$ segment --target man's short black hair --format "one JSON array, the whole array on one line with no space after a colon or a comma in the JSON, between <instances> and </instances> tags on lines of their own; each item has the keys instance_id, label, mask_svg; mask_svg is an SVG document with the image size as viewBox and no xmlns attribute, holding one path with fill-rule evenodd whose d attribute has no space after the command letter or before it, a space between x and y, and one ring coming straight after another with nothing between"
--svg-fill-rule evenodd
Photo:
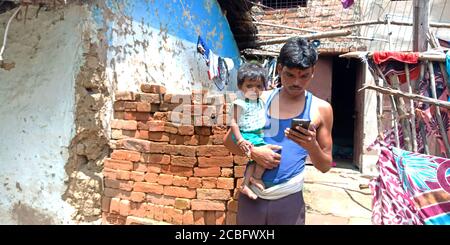
<instances>
[{"instance_id":1,"label":"man's short black hair","mask_svg":"<svg viewBox=\"0 0 450 245\"><path fill-rule=\"evenodd\" d=\"M241 66L238 72L237 77L237 85L240 89L246 79L253 80L260 80L263 84L264 88L266 87L267 73L266 69L264 69L261 65L254 63L245 63L245 64Z\"/></svg>"},{"instance_id":2,"label":"man's short black hair","mask_svg":"<svg viewBox=\"0 0 450 245\"><path fill-rule=\"evenodd\" d=\"M318 59L318 54L315 46L304 38L297 37L293 37L288 40L281 49L277 62L277 63L287 67L292 68L306 69L315 65Z\"/></svg>"}]
</instances>

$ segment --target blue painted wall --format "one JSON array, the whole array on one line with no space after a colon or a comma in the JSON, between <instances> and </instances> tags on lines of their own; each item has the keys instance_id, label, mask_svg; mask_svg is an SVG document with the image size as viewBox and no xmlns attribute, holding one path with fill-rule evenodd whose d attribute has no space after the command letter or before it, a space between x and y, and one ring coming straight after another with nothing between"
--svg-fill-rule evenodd
<instances>
[{"instance_id":1,"label":"blue painted wall","mask_svg":"<svg viewBox=\"0 0 450 245\"><path fill-rule=\"evenodd\" d=\"M108 44L116 50L109 53L109 59L120 57L121 61L126 60L128 55L149 52L146 56L151 57L173 55L177 62L159 61L159 62L178 66L181 69L190 69L190 80L204 80L208 77L202 75L207 69L205 62L195 54L195 46L200 35L212 51L221 56L233 59L235 66L231 73L231 84L227 90L235 90L235 76L240 63L240 54L229 25L216 0L136 0L132 1L122 0L107 0L103 6L95 7L93 16L98 25L106 25L108 30ZM166 53L151 51L153 46L158 46L158 51L165 49ZM139 58L134 57L134 61L142 59L144 63L152 62L143 57ZM158 72L155 67L154 71L149 71L150 75ZM151 65L155 66L158 64L146 64L146 69ZM192 59L186 56L197 56ZM117 59L110 63L117 63ZM162 72L167 72L167 67ZM122 38L127 40L118 40Z\"/></svg>"}]
</instances>

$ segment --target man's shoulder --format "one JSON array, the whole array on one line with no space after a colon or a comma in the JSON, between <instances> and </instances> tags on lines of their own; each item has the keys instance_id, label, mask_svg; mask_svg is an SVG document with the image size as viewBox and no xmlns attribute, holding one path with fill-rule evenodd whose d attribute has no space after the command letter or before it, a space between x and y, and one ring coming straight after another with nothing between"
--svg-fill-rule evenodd
<instances>
[{"instance_id":1,"label":"man's shoulder","mask_svg":"<svg viewBox=\"0 0 450 245\"><path fill-rule=\"evenodd\" d=\"M331 112L332 114L332 107L330 103L329 102L318 97L313 95L313 102L312 100L313 107L314 107L321 113L319 114L327 113L327 114Z\"/></svg>"}]
</instances>

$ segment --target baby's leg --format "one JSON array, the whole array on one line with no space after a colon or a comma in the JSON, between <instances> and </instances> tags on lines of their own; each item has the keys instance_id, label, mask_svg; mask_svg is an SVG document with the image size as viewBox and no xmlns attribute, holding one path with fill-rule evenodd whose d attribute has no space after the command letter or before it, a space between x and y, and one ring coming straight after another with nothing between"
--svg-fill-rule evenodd
<instances>
[{"instance_id":1,"label":"baby's leg","mask_svg":"<svg viewBox=\"0 0 450 245\"><path fill-rule=\"evenodd\" d=\"M242 184L240 187L240 191L244 194L248 196L249 198L254 200L257 199L257 196L249 187L250 180L254 172L255 168L254 164L250 164L252 165L249 165L244 177L244 179Z\"/></svg>"},{"instance_id":2,"label":"baby's leg","mask_svg":"<svg viewBox=\"0 0 450 245\"><path fill-rule=\"evenodd\" d=\"M264 173L265 169L261 166L255 163L256 164L252 164L255 165L253 174L250 179L250 182L255 185L255 186L261 190L264 190L265 188L264 184L262 180L262 176Z\"/></svg>"}]
</instances>

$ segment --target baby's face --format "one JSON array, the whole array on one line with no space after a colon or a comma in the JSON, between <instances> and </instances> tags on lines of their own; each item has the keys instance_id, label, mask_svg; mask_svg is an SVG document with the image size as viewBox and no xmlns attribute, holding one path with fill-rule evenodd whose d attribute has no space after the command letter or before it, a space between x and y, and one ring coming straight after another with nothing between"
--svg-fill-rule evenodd
<instances>
[{"instance_id":1,"label":"baby's face","mask_svg":"<svg viewBox=\"0 0 450 245\"><path fill-rule=\"evenodd\" d=\"M260 96L262 92L264 89L263 82L259 79L249 80L251 79L245 79L240 89L243 93L245 97L251 100L257 100Z\"/></svg>"}]
</instances>

